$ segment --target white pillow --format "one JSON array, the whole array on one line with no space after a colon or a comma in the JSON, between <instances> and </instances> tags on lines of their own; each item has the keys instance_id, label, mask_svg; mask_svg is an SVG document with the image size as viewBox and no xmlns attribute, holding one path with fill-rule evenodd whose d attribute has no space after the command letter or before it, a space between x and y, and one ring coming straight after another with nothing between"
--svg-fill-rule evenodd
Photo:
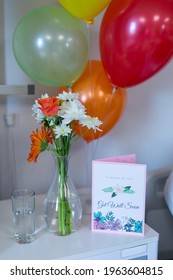
<instances>
[{"instance_id":1,"label":"white pillow","mask_svg":"<svg viewBox=\"0 0 173 280\"><path fill-rule=\"evenodd\" d=\"M173 170L168 177L165 184L164 189L164 197L168 207L172 215L173 215Z\"/></svg>"}]
</instances>

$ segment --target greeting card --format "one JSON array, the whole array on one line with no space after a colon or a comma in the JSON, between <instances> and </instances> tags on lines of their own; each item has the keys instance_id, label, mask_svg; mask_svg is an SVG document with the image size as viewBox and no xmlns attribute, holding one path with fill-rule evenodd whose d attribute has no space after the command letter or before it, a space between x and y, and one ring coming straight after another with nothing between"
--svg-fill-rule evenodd
<instances>
[{"instance_id":1,"label":"greeting card","mask_svg":"<svg viewBox=\"0 0 173 280\"><path fill-rule=\"evenodd\" d=\"M93 160L92 165L92 231L100 231L116 233L144 235L145 205L146 179L146 164L136 164L136 156L133 154L98 160Z\"/></svg>"}]
</instances>

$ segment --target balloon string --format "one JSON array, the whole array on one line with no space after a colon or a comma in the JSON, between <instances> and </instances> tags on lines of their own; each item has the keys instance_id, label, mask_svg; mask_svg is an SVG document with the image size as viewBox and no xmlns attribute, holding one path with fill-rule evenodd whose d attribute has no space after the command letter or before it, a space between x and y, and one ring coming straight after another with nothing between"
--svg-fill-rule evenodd
<instances>
[{"instance_id":1,"label":"balloon string","mask_svg":"<svg viewBox=\"0 0 173 280\"><path fill-rule=\"evenodd\" d=\"M93 155L93 144L94 134L93 136L94 130L92 133L92 139L90 144L89 142L86 146L86 155L88 160L87 161L87 171L88 177L87 175L88 180L88 184L90 187L91 189L91 175ZM89 43L89 66L90 82L90 86L89 99L90 97L93 102L94 98L93 100L94 95L93 90L92 74L93 74L91 58L91 47L90 49L91 43L91 25L89 24L87 24L88 35ZM91 111L90 115L93 116L93 103L92 101L90 105Z\"/></svg>"},{"instance_id":2,"label":"balloon string","mask_svg":"<svg viewBox=\"0 0 173 280\"><path fill-rule=\"evenodd\" d=\"M90 57L89 61L89 65L90 81L90 93L91 101L92 101L90 106L91 110L91 114L89 114L93 117L95 117L94 114L94 102L96 102L95 98L94 97L94 90L95 90L92 77L93 75L92 63L91 56L91 50L90 53L89 57ZM95 160L96 148L97 150L97 145L94 144L99 141L98 140L98 138L96 142L94 139L94 130L91 131L92 135L91 146L90 144L91 148L91 153L92 157L91 158L91 162L94 158ZM87 27L88 27L88 31L89 41L91 41L91 35L90 37L91 28L92 28L91 24L88 24ZM90 45L91 47L91 44Z\"/></svg>"},{"instance_id":3,"label":"balloon string","mask_svg":"<svg viewBox=\"0 0 173 280\"><path fill-rule=\"evenodd\" d=\"M90 33L91 35L90 30L90 24L87 23L86 26L87 26L88 40L88 48L89 52L87 53L89 53L88 57L90 61L91 55L91 51L90 44L91 46L90 42L91 44L91 38Z\"/></svg>"},{"instance_id":4,"label":"balloon string","mask_svg":"<svg viewBox=\"0 0 173 280\"><path fill-rule=\"evenodd\" d=\"M118 88L119 87L117 87L113 85L112 94L114 94Z\"/></svg>"},{"instance_id":5,"label":"balloon string","mask_svg":"<svg viewBox=\"0 0 173 280\"><path fill-rule=\"evenodd\" d=\"M92 149L90 152L90 148L92 148L92 144L91 147L89 143L88 142L85 146L84 144L84 157L86 166L87 176L87 182L88 188L87 188L90 192L91 188L91 171L92 153ZM90 81L90 90L88 98L92 98L90 99L93 100L93 92L92 75L92 64L90 59L91 53L90 45L91 41L90 30L90 24L88 23L86 23L88 35L88 40L89 44L88 49L89 47L88 61L89 65ZM91 114L89 115L92 115L93 111L93 107L91 107ZM81 130L80 133L81 135Z\"/></svg>"},{"instance_id":6,"label":"balloon string","mask_svg":"<svg viewBox=\"0 0 173 280\"><path fill-rule=\"evenodd\" d=\"M89 50L89 65L90 81L90 96L92 101L90 106L91 110L91 114L90 114L93 118L94 116L94 102L96 102L94 96L94 89L95 91L94 85L92 81L92 73L93 75L92 67L91 54L91 50ZM93 141L94 139L94 131L90 132L92 133L92 141L91 139L92 143L92 152L93 158L95 158L94 156L96 152L96 147L94 147L94 142L96 141ZM91 34L90 32L92 27L91 24L87 24L88 34L90 44L91 42L91 38L90 34ZM90 45L91 47L91 44ZM98 142L98 139L97 140Z\"/></svg>"},{"instance_id":7,"label":"balloon string","mask_svg":"<svg viewBox=\"0 0 173 280\"><path fill-rule=\"evenodd\" d=\"M91 142L84 145L84 151L83 149L85 161L86 166L87 180L87 187L89 195L89 199L91 200L91 193L92 175L92 163L94 152L94 145L93 141L94 137L94 132L93 130L92 138ZM91 25L87 23L87 27L89 44L89 56L88 63L90 79L90 91L88 97L90 99L91 99L90 109L91 109L90 115L93 116L93 109L94 91L92 79L93 70L92 67L91 54L90 43L91 39L90 32ZM80 133L81 135L81 130ZM88 112L87 113L88 115Z\"/></svg>"},{"instance_id":8,"label":"balloon string","mask_svg":"<svg viewBox=\"0 0 173 280\"><path fill-rule=\"evenodd\" d=\"M109 99L109 100L106 110L103 121L103 125L106 120L110 107L112 100L114 96L115 93L116 95L116 90L119 88L113 85L112 93ZM101 135L101 131L99 134L99 138L98 136L97 141L95 141L96 143L95 148L95 152L96 154L96 150L98 149L99 140ZM94 150L93 153L94 155Z\"/></svg>"},{"instance_id":9,"label":"balloon string","mask_svg":"<svg viewBox=\"0 0 173 280\"><path fill-rule=\"evenodd\" d=\"M92 69L91 54L91 48L90 50L91 40L91 34L90 36L91 32L90 34L91 29L90 31L91 25L89 24L87 24L88 37L89 43L89 65L90 81L90 91L89 98L90 96L92 101L93 99L93 89L92 76L92 72L93 74ZM91 106L91 113L90 115L94 114L93 113L93 106Z\"/></svg>"},{"instance_id":10,"label":"balloon string","mask_svg":"<svg viewBox=\"0 0 173 280\"><path fill-rule=\"evenodd\" d=\"M69 93L72 93L72 88L71 87L67 87Z\"/></svg>"},{"instance_id":11,"label":"balloon string","mask_svg":"<svg viewBox=\"0 0 173 280\"><path fill-rule=\"evenodd\" d=\"M113 85L112 93L110 97L109 96L109 100L106 110L103 120L103 126L105 121L106 121L108 114L108 113L110 109L111 104L114 96L115 95L118 88L117 87ZM100 139L101 132L99 133L99 137Z\"/></svg>"}]
</instances>

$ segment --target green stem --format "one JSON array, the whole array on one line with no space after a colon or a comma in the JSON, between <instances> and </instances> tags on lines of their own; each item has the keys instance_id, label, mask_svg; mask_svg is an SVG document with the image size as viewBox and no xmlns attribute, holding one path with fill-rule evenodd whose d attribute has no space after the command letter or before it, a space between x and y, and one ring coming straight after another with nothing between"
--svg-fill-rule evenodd
<instances>
[{"instance_id":1,"label":"green stem","mask_svg":"<svg viewBox=\"0 0 173 280\"><path fill-rule=\"evenodd\" d=\"M82 134L78 136L76 135L72 136L76 138L74 139L72 145L79 139L86 135L88 133L89 129L85 129L87 130Z\"/></svg>"},{"instance_id":2,"label":"green stem","mask_svg":"<svg viewBox=\"0 0 173 280\"><path fill-rule=\"evenodd\" d=\"M67 174L68 168L67 157L65 156L63 157L57 157L57 164L59 171L59 182L60 186L59 191L58 197L59 195L58 208L58 230L61 235L65 235L71 233L72 231L72 214L70 205L68 199L67 180Z\"/></svg>"}]
</instances>

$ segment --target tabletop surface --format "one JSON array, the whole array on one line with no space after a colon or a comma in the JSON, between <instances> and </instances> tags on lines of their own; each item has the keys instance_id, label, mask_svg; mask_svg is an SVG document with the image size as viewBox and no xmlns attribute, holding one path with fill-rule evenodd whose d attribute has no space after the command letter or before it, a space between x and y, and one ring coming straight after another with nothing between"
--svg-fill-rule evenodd
<instances>
[{"instance_id":1,"label":"tabletop surface","mask_svg":"<svg viewBox=\"0 0 173 280\"><path fill-rule=\"evenodd\" d=\"M91 256L111 252L145 244L158 241L159 237L158 233L152 229L147 225L145 225L145 232L144 236L139 236L101 232L95 232L91 231L90 215L83 215L82 221L81 225L77 231L67 236L57 236L47 231L42 213L44 195L36 196L36 237L35 241L29 244L20 244L16 243L12 235L13 230L11 200L6 200L0 201L0 259L3 260L21 260L32 259L36 260L62 259L70 259L68 260L77 259L88 258Z\"/></svg>"}]
</instances>

